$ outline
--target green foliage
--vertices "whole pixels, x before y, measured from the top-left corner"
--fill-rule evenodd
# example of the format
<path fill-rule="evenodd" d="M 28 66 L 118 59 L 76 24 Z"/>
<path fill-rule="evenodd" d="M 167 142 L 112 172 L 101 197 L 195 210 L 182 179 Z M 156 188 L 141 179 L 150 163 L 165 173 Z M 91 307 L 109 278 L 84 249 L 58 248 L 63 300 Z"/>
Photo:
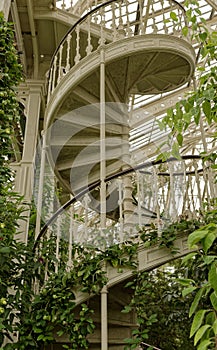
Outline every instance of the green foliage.
<path fill-rule="evenodd" d="M 8 166 L 9 158 L 12 153 L 11 137 L 14 133 L 14 126 L 19 119 L 18 110 L 19 110 L 14 88 L 22 79 L 22 75 L 21 66 L 18 61 L 14 44 L 14 36 L 12 24 L 5 22 L 2 13 L 0 13 L 0 84 L 0 142 L 1 146 L 0 151 L 0 190 L 2 195 L 3 188 L 7 191 L 5 185 L 11 180 L 11 172 Z"/>
<path fill-rule="evenodd" d="M 126 340 L 126 345 L 125 349 L 134 349 L 142 342 L 151 344 L 154 347 L 165 350 L 176 349 L 188 350 L 193 349 L 193 341 L 189 339 L 188 331 L 190 331 L 191 323 L 188 317 L 188 311 L 193 297 L 191 296 L 187 301 L 181 296 L 182 288 L 179 283 L 179 278 L 184 279 L 186 271 L 177 261 L 171 270 L 166 267 L 161 269 L 157 269 L 153 271 L 140 273 L 131 281 L 125 285 L 133 289 L 133 296 L 130 304 L 124 308 L 122 312 L 131 312 L 132 310 L 136 311 L 138 328 L 132 331 L 132 337 Z"/>
<path fill-rule="evenodd" d="M 23 290 L 22 279 L 23 274 L 22 270 L 26 263 L 26 247 L 21 243 L 15 241 L 14 236 L 18 228 L 18 219 L 21 219 L 22 212 L 20 196 L 13 192 L 13 182 L 11 181 L 13 174 L 9 166 L 12 149 L 11 137 L 14 132 L 14 126 L 18 121 L 19 117 L 18 112 L 18 106 L 15 93 L 14 88 L 20 81 L 22 77 L 21 68 L 18 62 L 16 52 L 14 45 L 14 35 L 11 24 L 5 22 L 2 13 L 0 13 L 0 108 L 0 206 L 0 305 L 0 346 L 5 336 L 9 337 L 12 330 L 12 325 L 20 309 L 19 301 L 16 300 L 17 292 L 12 293 L 15 285 Z"/>
<path fill-rule="evenodd" d="M 183 146 L 185 138 L 185 133 L 191 124 L 199 125 L 201 119 L 203 116 L 203 123 L 209 125 L 217 122 L 217 66 L 212 64 L 217 58 L 217 53 L 216 49 L 217 43 L 217 32 L 209 30 L 203 17 L 199 7 L 199 3 L 195 1 L 185 1 L 187 19 L 188 19 L 190 29 L 186 27 L 182 28 L 183 35 L 187 36 L 191 33 L 192 40 L 197 41 L 200 48 L 199 55 L 200 53 L 199 59 L 205 60 L 208 69 L 202 66 L 198 66 L 198 72 L 199 78 L 196 89 L 188 94 L 185 99 L 177 102 L 175 106 L 168 109 L 166 115 L 159 124 L 161 129 L 171 129 L 171 134 L 168 140 L 169 146 L 172 148 L 169 154 L 179 159 L 179 148 Z M 173 21 L 175 21 L 175 14 L 172 12 L 170 16 Z M 159 159 L 164 159 L 165 155 L 163 152 L 159 157 Z M 171 146 L 171 139 L 176 141 Z M 215 138 L 215 132 L 212 137 Z"/>
<path fill-rule="evenodd" d="M 190 337 L 194 337 L 194 345 L 198 345 L 198 349 L 208 349 L 210 345 L 214 347 L 217 331 L 216 327 L 217 321 L 216 317 L 217 305 L 217 258 L 215 242 L 217 235 L 217 229 L 216 210 L 213 210 L 206 215 L 206 220 L 208 223 L 191 233 L 188 238 L 189 248 L 201 248 L 197 253 L 190 257 L 194 259 L 195 267 L 201 272 L 202 270 L 205 278 L 196 285 L 196 281 L 192 280 L 186 280 L 186 288 L 182 291 L 184 297 L 190 294 L 194 295 L 194 298 L 190 306 L 189 317 L 193 317 L 193 319 L 190 333 Z M 190 260 L 184 259 L 188 263 Z M 210 218 L 212 218 L 212 222 L 210 222 Z M 196 290 L 196 294 L 193 294 Z"/>
<path fill-rule="evenodd" d="M 33 344 L 36 349 L 40 349 L 42 345 L 56 342 L 55 341 L 55 332 L 57 338 L 63 335 L 63 334 L 68 336 L 69 349 L 88 349 L 88 342 L 86 338 L 87 335 L 93 332 L 95 326 L 91 317 L 92 312 L 86 304 L 81 304 L 75 314 L 75 296 L 72 289 L 75 285 L 75 281 L 70 277 L 64 281 L 65 274 L 63 271 L 54 275 L 44 287 L 38 295 L 35 295 L 31 305 L 30 314 L 28 315 L 23 315 L 22 323 L 19 328 L 20 337 L 15 347 L 17 349 L 32 349 Z"/>
<path fill-rule="evenodd" d="M 143 228 L 140 232 L 140 237 L 144 244 L 146 248 L 150 247 L 153 245 L 157 244 L 161 247 L 165 247 L 170 249 L 172 254 L 176 254 L 177 250 L 174 246 L 174 242 L 177 238 L 178 235 L 188 235 L 198 228 L 203 225 L 205 219 L 201 217 L 199 221 L 199 219 L 186 220 L 188 219 L 181 218 L 176 222 L 170 224 L 166 227 L 159 233 L 156 227 L 152 224 L 152 228 Z"/>
<path fill-rule="evenodd" d="M 185 133 L 188 129 L 190 125 L 195 127 L 203 125 L 204 128 L 208 128 L 212 125 L 216 125 L 217 119 L 217 68 L 215 64 L 217 56 L 216 46 L 217 44 L 217 32 L 209 30 L 204 19 L 199 7 L 199 1 L 190 1 L 186 0 L 184 4 L 186 8 L 187 19 L 190 25 L 182 29 L 182 34 L 186 37 L 190 35 L 193 40 L 197 42 L 200 48 L 198 59 L 206 63 L 206 66 L 200 66 L 197 73 L 199 77 L 195 91 L 191 92 L 182 100 L 173 107 L 167 110 L 167 113 L 159 125 L 161 129 L 171 129 L 168 143 L 171 149 L 167 157 L 171 154 L 178 159 L 180 150 L 185 141 Z M 188 257 L 185 257 L 183 265 L 189 270 L 191 268 L 194 273 L 191 278 L 185 279 L 179 282 L 185 287 L 182 293 L 183 297 L 187 300 L 193 296 L 189 312 L 189 316 L 194 318 L 191 327 L 190 336 L 194 338 L 194 344 L 198 350 L 203 350 L 216 348 L 217 324 L 216 318 L 217 296 L 217 258 L 215 245 L 217 234 L 216 205 L 215 201 L 213 201 L 211 210 L 204 216 L 203 221 L 188 237 L 189 248 L 199 250 L 195 253 L 191 253 Z M 216 154 L 207 154 L 206 144 L 206 140 L 203 140 L 204 151 L 200 153 L 205 163 L 212 164 L 212 168 L 216 170 Z M 216 131 L 208 136 L 214 141 L 216 139 Z M 173 13 L 171 13 L 171 18 L 174 22 L 176 19 Z M 161 154 L 158 159 L 164 159 L 165 155 Z M 171 140 L 175 140 L 172 144 L 171 145 Z"/>

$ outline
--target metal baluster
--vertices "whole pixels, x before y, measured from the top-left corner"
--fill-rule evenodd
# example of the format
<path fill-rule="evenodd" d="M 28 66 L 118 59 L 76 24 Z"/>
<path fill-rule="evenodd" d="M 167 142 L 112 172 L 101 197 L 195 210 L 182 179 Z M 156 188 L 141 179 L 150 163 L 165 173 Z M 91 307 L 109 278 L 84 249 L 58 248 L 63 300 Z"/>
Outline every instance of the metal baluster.
<path fill-rule="evenodd" d="M 74 220 L 74 206 L 72 205 L 70 209 L 70 222 L 69 237 L 68 254 L 68 258 L 67 267 L 70 269 L 72 265 L 72 248 L 73 236 Z"/>
<path fill-rule="evenodd" d="M 122 13 L 122 3 L 123 2 L 119 1 L 119 17 L 118 32 L 118 38 L 121 39 L 119 38 L 124 38 L 125 36 L 125 32 L 123 24 Z"/>
<path fill-rule="evenodd" d="M 161 236 L 162 226 L 162 222 L 160 216 L 160 210 L 158 200 L 158 193 L 159 189 L 158 182 L 158 176 L 157 171 L 154 166 L 153 169 L 153 202 L 154 204 L 153 209 L 156 210 L 157 218 L 157 222 L 158 234 L 159 238 Z"/>
<path fill-rule="evenodd" d="M 151 4 L 152 11 L 152 15 L 153 23 L 152 26 L 154 35 L 155 34 L 157 34 L 158 30 L 158 28 L 155 21 L 155 16 L 156 16 L 154 8 L 154 3 L 152 0 L 152 6 Z"/>
<path fill-rule="evenodd" d="M 39 280 L 36 276 L 34 279 L 33 285 L 33 289 L 35 294 L 39 294 Z M 39 254 L 40 254 L 41 250 L 41 242 L 40 242 L 35 252 L 35 256 L 39 257 L 38 258 L 38 262 L 40 261 L 41 257 Z M 37 270 L 38 275 L 40 275 L 40 271 L 41 269 L 39 265 L 39 268 Z"/>
<path fill-rule="evenodd" d="M 148 184 L 147 188 L 151 188 L 151 191 L 149 192 L 147 192 L 147 206 L 150 211 L 151 207 L 151 203 L 153 192 L 152 187 L 153 183 L 150 179 L 150 177 L 148 174 L 147 178 L 148 178 L 147 180 Z M 152 174 L 151 177 L 152 179 Z"/>
<path fill-rule="evenodd" d="M 173 34 L 177 36 L 178 32 L 178 21 L 173 20 L 172 22 L 173 28 Z M 172 2 L 170 2 L 171 6 L 171 10 L 174 12 L 175 12 L 177 19 L 178 17 L 178 11 L 175 4 Z"/>
<path fill-rule="evenodd" d="M 46 257 L 45 270 L 45 275 L 44 280 L 47 281 L 48 279 L 48 257 Z M 47 231 L 46 237 L 48 241 L 49 240 L 51 236 L 51 232 L 50 227 Z"/>
<path fill-rule="evenodd" d="M 171 216 L 173 220 L 175 219 L 177 215 L 176 208 L 175 194 L 174 179 L 174 168 L 172 163 L 168 164 L 169 173 L 170 177 L 170 202 L 171 212 Z"/>
<path fill-rule="evenodd" d="M 52 92 L 54 91 L 55 87 L 56 74 L 57 64 L 57 54 L 54 59 L 53 69 L 52 80 Z"/>
<path fill-rule="evenodd" d="M 79 62 L 81 57 L 80 52 L 80 27 L 78 24 L 75 31 L 76 31 L 76 52 L 75 61 L 75 65 Z"/>
<path fill-rule="evenodd" d="M 97 13 L 94 17 L 94 21 L 96 25 L 98 21 L 97 18 L 98 18 L 97 15 Z M 95 8 L 97 5 L 97 0 L 95 0 L 94 5 Z"/>
<path fill-rule="evenodd" d="M 211 168 L 209 168 L 210 174 L 210 179 L 212 186 L 213 193 L 212 194 L 212 199 L 216 198 L 217 196 L 217 184 L 215 176 L 216 175 L 215 170 L 214 170 Z M 209 164 L 210 166 L 212 165 L 210 164 Z"/>
<path fill-rule="evenodd" d="M 210 199 L 213 198 L 211 199 L 215 198 L 214 184 L 214 180 L 212 174 L 213 176 L 212 171 L 211 167 L 210 169 L 211 162 L 208 162 L 207 174 L 208 178 L 209 187 L 210 193 Z"/>
<path fill-rule="evenodd" d="M 63 45 L 61 45 L 59 51 L 59 63 L 58 76 L 57 83 L 59 83 L 61 79 L 63 71 L 61 70 L 63 69 L 62 64 L 62 59 Z"/>
<path fill-rule="evenodd" d="M 61 227 L 61 217 L 60 215 L 57 219 L 57 229 L 56 246 L 56 252 L 55 254 L 57 262 L 56 260 L 55 265 L 55 273 L 57 273 L 58 272 L 59 262 L 60 255 L 59 254 L 60 243 Z"/>
<path fill-rule="evenodd" d="M 93 46 L 91 44 L 91 21 L 90 14 L 87 19 L 87 30 L 88 32 L 87 45 L 86 52 L 88 56 L 92 51 L 93 49 Z M 90 7 L 90 1 L 88 1 L 88 7 Z"/>
<path fill-rule="evenodd" d="M 93 10 L 92 9 L 92 0 L 89 0 L 89 11 Z"/>
<path fill-rule="evenodd" d="M 168 21 L 168 28 L 169 34 L 173 34 L 174 29 L 173 26 L 174 28 L 174 23 L 172 19 L 170 18 L 170 14 L 173 10 L 173 4 L 171 0 L 168 0 L 169 6 L 169 11 L 167 13 L 169 14 L 168 19 L 169 23 Z"/>
<path fill-rule="evenodd" d="M 81 16 L 82 14 L 82 9 L 80 4 L 79 3 L 78 10 L 78 16 Z"/>
<path fill-rule="evenodd" d="M 188 24 L 186 20 L 186 16 L 185 12 L 181 9 L 179 7 L 179 27 L 180 37 L 183 37 L 182 30 L 182 29 L 184 26 L 188 26 Z M 184 37 L 185 39 L 187 38 L 185 37 Z"/>
<path fill-rule="evenodd" d="M 191 198 L 192 203 L 191 203 L 192 205 L 191 212 L 195 212 L 196 210 L 194 198 L 194 192 L 195 194 L 194 190 L 195 184 L 196 182 L 193 176 L 192 176 L 190 184 Z"/>
<path fill-rule="evenodd" d="M 145 31 L 143 19 L 143 0 L 139 0 L 138 2 L 139 8 L 139 15 L 140 29 L 140 33 L 143 34 L 145 33 Z"/>
<path fill-rule="evenodd" d="M 141 202 L 144 203 L 145 201 L 144 187 L 145 183 L 144 178 L 144 174 L 143 176 L 140 172 L 141 182 L 140 192 L 141 194 Z"/>
<path fill-rule="evenodd" d="M 177 8 L 177 15 L 178 19 L 177 26 L 177 31 L 180 35 L 181 37 L 182 35 L 182 22 L 181 24 L 182 18 L 182 10 L 181 12 L 179 8 Z"/>
<path fill-rule="evenodd" d="M 205 168 L 203 174 L 205 175 L 203 176 L 204 178 L 205 183 L 203 197 L 203 201 L 207 200 L 208 208 L 210 208 L 210 200 L 211 196 L 209 184 L 209 173 L 207 168 Z"/>
<path fill-rule="evenodd" d="M 159 207 L 161 210 L 162 206 L 164 208 L 163 192 L 162 183 L 162 177 L 158 175 L 158 188 L 159 186 L 158 195 L 158 199 Z"/>
<path fill-rule="evenodd" d="M 116 41 L 117 40 L 118 32 L 117 34 L 116 18 L 115 12 L 116 8 L 116 4 L 114 2 L 111 4 L 112 8 L 112 23 L 113 37 L 113 41 Z"/>
<path fill-rule="evenodd" d="M 167 190 L 166 196 L 165 211 L 164 209 L 165 213 L 165 217 L 169 219 L 170 217 L 169 213 L 170 207 L 170 182 L 167 182 L 167 187 L 166 191 Z"/>
<path fill-rule="evenodd" d="M 164 213 L 165 218 L 166 216 L 166 199 L 165 186 L 165 182 L 164 177 L 159 178 L 161 179 L 160 185 L 161 183 L 162 198 L 161 203 Z"/>
<path fill-rule="evenodd" d="M 199 202 L 199 207 L 202 212 L 203 210 L 202 211 L 203 206 L 202 201 L 201 191 L 200 184 L 200 180 L 198 172 L 198 166 L 197 161 L 194 161 L 193 163 L 195 171 L 195 176 L 197 187 L 197 191 Z"/>
<path fill-rule="evenodd" d="M 187 199 L 186 197 L 187 201 L 186 199 L 187 206 L 186 210 L 188 211 L 191 210 L 190 194 L 191 187 L 190 185 L 192 180 L 191 175 L 188 175 L 187 190 L 188 190 L 187 193 Z"/>
<path fill-rule="evenodd" d="M 100 15 L 101 19 L 100 26 L 100 34 L 99 45 L 102 46 L 105 44 L 104 32 L 105 22 L 105 10 L 103 6 L 101 9 L 100 7 Z"/>
<path fill-rule="evenodd" d="M 70 6 L 69 11 L 72 12 L 73 10 L 73 0 L 70 1 Z"/>
<path fill-rule="evenodd" d="M 87 13 L 88 13 L 89 1 L 90 0 L 86 0 L 85 3 L 86 4 L 83 4 L 81 12 L 82 14 Z"/>
<path fill-rule="evenodd" d="M 178 165 L 175 170 L 178 173 L 180 173 L 180 175 L 175 175 L 174 173 L 175 188 L 176 194 L 177 192 L 176 203 L 176 219 L 182 213 L 181 210 L 181 200 L 182 202 L 184 187 L 183 189 L 184 184 L 183 171 L 183 162 L 181 161 Z"/>
<path fill-rule="evenodd" d="M 48 179 L 49 189 L 49 206 L 47 214 L 45 218 L 45 221 L 48 221 L 51 216 L 52 216 L 54 212 L 54 208 L 55 190 L 55 180 L 53 171 L 49 168 L 47 170 L 46 176 L 49 180 Z M 49 242 L 48 244 L 48 248 L 46 256 L 45 271 L 45 281 L 49 280 L 48 279 L 48 275 L 49 261 Z M 52 229 L 50 228 L 48 228 L 46 235 L 46 240 L 48 243 L 51 237 Z"/>
<path fill-rule="evenodd" d="M 88 207 L 89 199 L 87 193 L 84 197 L 84 222 L 85 226 L 84 230 L 85 236 L 85 240 L 88 240 L 88 213 L 89 209 Z"/>
<path fill-rule="evenodd" d="M 64 10 L 66 6 L 65 1 L 66 0 L 62 0 L 62 5 L 61 6 L 63 10 Z"/>
<path fill-rule="evenodd" d="M 142 34 L 146 34 L 146 32 L 148 33 L 147 27 L 149 20 L 149 16 L 151 19 L 151 4 L 152 0 L 147 0 L 147 3 L 144 16 L 143 25 L 143 30 Z"/>
<path fill-rule="evenodd" d="M 65 69 L 66 73 L 70 70 L 70 51 L 71 47 L 70 47 L 72 35 L 70 34 L 68 34 L 67 39 L 67 50 L 66 61 L 66 65 Z"/>
<path fill-rule="evenodd" d="M 52 87 L 53 79 L 52 81 L 54 66 L 53 68 L 53 64 L 52 67 L 50 71 L 49 77 L 48 88 L 48 96 L 47 98 L 48 102 L 49 102 L 52 91 Z"/>
<path fill-rule="evenodd" d="M 137 177 L 137 193 L 138 209 L 138 221 L 139 227 L 141 230 L 142 226 L 142 216 L 141 199 L 141 174 L 138 172 L 136 173 Z"/>
<path fill-rule="evenodd" d="M 185 205 L 187 202 L 187 197 L 188 193 L 187 195 L 188 189 L 187 177 L 186 172 L 186 165 L 184 161 L 182 161 L 183 167 L 183 176 L 184 180 L 183 193 L 183 199 L 182 210 L 181 214 L 183 214 L 185 210 Z"/>
<path fill-rule="evenodd" d="M 168 29 L 166 21 L 165 11 L 164 8 L 164 0 L 161 0 L 161 9 L 163 17 L 163 25 L 164 33 L 167 34 L 168 34 Z"/>
<path fill-rule="evenodd" d="M 129 10 L 129 1 L 127 0 L 125 0 L 126 13 L 127 27 L 127 36 L 130 37 L 132 36 L 132 31 L 130 25 Z"/>
<path fill-rule="evenodd" d="M 120 241 L 122 241 L 124 235 L 123 234 L 124 226 L 123 209 L 123 185 L 122 180 L 121 178 L 117 180 L 118 186 L 118 191 L 119 197 L 118 201 L 119 211 L 119 215 L 120 231 Z"/>

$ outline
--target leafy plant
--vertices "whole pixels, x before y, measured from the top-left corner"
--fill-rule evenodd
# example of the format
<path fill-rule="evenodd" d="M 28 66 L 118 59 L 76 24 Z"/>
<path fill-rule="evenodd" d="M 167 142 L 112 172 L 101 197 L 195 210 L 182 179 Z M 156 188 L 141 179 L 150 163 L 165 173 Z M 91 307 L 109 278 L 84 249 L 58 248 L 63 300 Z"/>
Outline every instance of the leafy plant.
<path fill-rule="evenodd" d="M 125 286 L 132 288 L 134 293 L 130 304 L 124 308 L 123 312 L 131 312 L 132 310 L 136 311 L 138 328 L 132 331 L 132 336 L 126 340 L 126 345 L 125 349 L 134 349 L 141 343 L 151 344 L 150 349 L 158 348 L 166 350 L 175 349 L 189 350 L 194 348 L 192 341 L 188 339 L 188 333 L 192 324 L 188 318 L 188 312 L 190 303 L 193 297 L 187 301 L 181 296 L 182 289 L 179 283 L 179 279 L 184 277 L 186 273 L 185 269 L 180 265 L 180 261 L 168 266 L 148 272 L 142 272 L 135 276 L 133 280 L 129 281 Z"/>
<path fill-rule="evenodd" d="M 191 256 L 185 258 L 185 262 L 194 257 L 195 264 L 200 271 L 203 269 L 205 273 L 204 279 L 198 285 L 195 280 L 186 280 L 186 287 L 182 292 L 184 296 L 194 293 L 194 298 L 189 311 L 189 317 L 193 317 L 190 334 L 190 337 L 194 337 L 194 346 L 198 345 L 198 349 L 209 349 L 211 345 L 212 348 L 216 348 L 216 342 L 217 330 L 216 326 L 217 322 L 216 318 L 217 304 L 217 255 L 215 242 L 217 237 L 217 220 L 204 226 L 190 234 L 188 240 L 189 248 L 193 249 L 201 247 L 200 251 Z"/>

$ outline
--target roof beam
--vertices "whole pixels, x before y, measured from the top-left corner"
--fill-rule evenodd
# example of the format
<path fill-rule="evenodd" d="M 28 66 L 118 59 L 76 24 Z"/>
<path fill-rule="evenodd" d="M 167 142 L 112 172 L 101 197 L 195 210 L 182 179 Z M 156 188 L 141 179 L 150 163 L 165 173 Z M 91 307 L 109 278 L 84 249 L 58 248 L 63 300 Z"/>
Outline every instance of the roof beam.
<path fill-rule="evenodd" d="M 24 46 L 22 32 L 20 23 L 20 19 L 18 13 L 17 3 L 16 0 L 14 0 L 11 4 L 11 14 L 15 29 L 16 38 L 18 51 L 19 55 L 22 65 L 25 75 L 27 72 L 26 54 Z"/>
<path fill-rule="evenodd" d="M 217 0 L 206 0 L 208 4 L 212 7 L 217 11 Z"/>
<path fill-rule="evenodd" d="M 33 78 L 36 79 L 37 79 L 38 75 L 39 63 L 39 58 L 38 43 L 36 35 L 35 24 L 34 20 L 33 9 L 32 0 L 26 0 L 27 2 L 27 8 L 29 20 L 30 27 L 32 39 L 33 51 L 33 57 L 34 63 L 33 74 Z"/>

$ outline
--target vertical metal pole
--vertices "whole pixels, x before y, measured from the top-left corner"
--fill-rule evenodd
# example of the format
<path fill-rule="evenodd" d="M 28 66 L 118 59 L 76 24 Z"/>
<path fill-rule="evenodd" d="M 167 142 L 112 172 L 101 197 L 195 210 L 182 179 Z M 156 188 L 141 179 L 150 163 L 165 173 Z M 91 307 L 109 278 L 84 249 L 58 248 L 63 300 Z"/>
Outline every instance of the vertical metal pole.
<path fill-rule="evenodd" d="M 106 172 L 106 146 L 105 139 L 106 135 L 105 130 L 105 58 L 104 49 L 102 46 L 101 51 L 100 76 L 100 178 L 101 182 L 100 193 L 100 204 L 101 230 L 105 229 L 106 225 L 106 186 L 105 182 Z"/>
<path fill-rule="evenodd" d="M 100 71 L 100 178 L 101 182 L 100 191 L 100 213 L 101 233 L 103 236 L 103 232 L 106 226 L 106 185 L 105 181 L 106 173 L 106 146 L 105 139 L 106 135 L 105 120 L 105 54 L 103 44 L 103 28 L 101 28 L 102 32 L 101 33 L 101 44 Z M 107 307 L 107 288 L 103 287 L 101 294 L 101 350 L 108 350 L 108 330 Z"/>
<path fill-rule="evenodd" d="M 137 190 L 138 206 L 138 221 L 139 227 L 141 230 L 142 226 L 142 218 L 141 213 L 142 215 L 141 200 L 141 176 L 139 172 L 139 171 L 136 173 L 137 177 L 136 175 L 137 185 Z"/>
<path fill-rule="evenodd" d="M 41 156 L 40 171 L 38 189 L 37 208 L 36 225 L 35 234 L 35 238 L 36 240 L 40 231 L 41 216 L 42 208 L 43 189 L 44 181 L 45 166 L 46 156 L 46 139 L 45 134 L 43 131 L 42 138 L 42 149 Z"/>
<path fill-rule="evenodd" d="M 108 293 L 107 286 L 104 286 L 101 291 L 101 350 L 108 350 L 108 322 L 107 305 L 107 301 Z"/>

